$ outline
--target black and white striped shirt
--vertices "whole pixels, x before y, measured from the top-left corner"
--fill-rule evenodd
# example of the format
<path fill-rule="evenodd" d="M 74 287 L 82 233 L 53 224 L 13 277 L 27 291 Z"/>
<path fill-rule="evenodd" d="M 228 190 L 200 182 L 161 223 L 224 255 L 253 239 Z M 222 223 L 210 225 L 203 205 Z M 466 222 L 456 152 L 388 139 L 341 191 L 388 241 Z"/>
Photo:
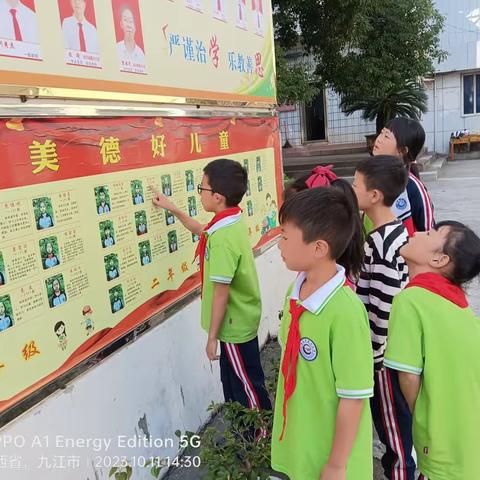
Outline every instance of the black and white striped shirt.
<path fill-rule="evenodd" d="M 384 225 L 373 231 L 368 235 L 364 246 L 365 252 L 364 264 L 357 287 L 357 294 L 364 304 L 368 313 L 374 357 L 375 368 L 380 369 L 383 365 L 383 357 L 386 346 L 389 316 L 394 296 L 404 288 L 408 281 L 408 268 L 399 250 L 408 241 L 408 233 L 406 228 L 400 220 L 395 221 Z"/>

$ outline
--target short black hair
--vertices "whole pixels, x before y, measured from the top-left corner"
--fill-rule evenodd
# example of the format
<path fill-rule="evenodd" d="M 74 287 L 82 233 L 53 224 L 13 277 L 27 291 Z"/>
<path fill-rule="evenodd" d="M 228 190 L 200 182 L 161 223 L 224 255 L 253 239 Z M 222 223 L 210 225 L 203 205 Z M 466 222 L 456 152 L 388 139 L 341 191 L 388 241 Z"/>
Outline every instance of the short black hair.
<path fill-rule="evenodd" d="M 279 214 L 280 223 L 291 222 L 302 231 L 303 242 L 310 243 L 320 239 L 327 242 L 330 248 L 331 257 L 345 268 L 347 276 L 352 279 L 358 278 L 363 260 L 363 247 L 364 239 L 361 220 L 359 214 L 357 201 L 354 195 L 348 196 L 340 188 L 328 187 L 320 187 L 301 191 L 287 198 L 281 208 Z"/>
<path fill-rule="evenodd" d="M 203 171 L 208 178 L 209 183 L 213 191 L 224 196 L 228 207 L 235 207 L 240 203 L 247 190 L 247 184 L 248 174 L 244 167 L 238 162 L 228 159 L 217 159 L 207 164 Z"/>
<path fill-rule="evenodd" d="M 480 238 L 470 228 L 459 222 L 455 221 L 444 221 L 436 223 L 435 230 L 445 227 L 449 229 L 443 251 L 450 259 L 452 263 L 452 267 L 448 274 L 447 278 L 457 286 L 461 286 L 474 278 L 480 274 Z"/>
<path fill-rule="evenodd" d="M 368 190 L 379 190 L 384 195 L 384 206 L 391 207 L 400 194 L 405 190 L 408 180 L 408 173 L 404 165 L 402 160 L 395 156 L 385 155 L 379 155 L 371 157 L 360 162 L 357 166 L 356 171 L 364 175 L 365 179 L 365 183 Z"/>

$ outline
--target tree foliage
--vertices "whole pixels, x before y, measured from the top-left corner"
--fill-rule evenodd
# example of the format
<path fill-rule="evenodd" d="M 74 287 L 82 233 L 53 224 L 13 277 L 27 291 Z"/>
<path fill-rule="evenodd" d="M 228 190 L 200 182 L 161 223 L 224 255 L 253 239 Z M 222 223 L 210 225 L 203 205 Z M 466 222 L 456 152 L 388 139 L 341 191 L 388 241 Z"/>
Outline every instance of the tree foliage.
<path fill-rule="evenodd" d="M 392 92 L 404 89 L 413 82 L 432 73 L 435 62 L 443 60 L 446 55 L 439 47 L 439 36 L 443 27 L 443 18 L 430 0 L 274 0 L 274 19 L 276 42 L 286 49 L 299 44 L 314 56 L 317 66 L 317 74 L 325 84 L 331 87 L 340 95 L 363 101 L 374 95 L 379 98 L 388 96 Z"/>
<path fill-rule="evenodd" d="M 276 47 L 277 92 L 277 100 L 280 105 L 285 104 L 294 104 L 300 102 L 310 103 L 320 90 L 320 85 L 318 80 L 309 67 L 307 63 L 301 60 L 294 63 L 288 63 L 284 51 L 281 47 Z"/>

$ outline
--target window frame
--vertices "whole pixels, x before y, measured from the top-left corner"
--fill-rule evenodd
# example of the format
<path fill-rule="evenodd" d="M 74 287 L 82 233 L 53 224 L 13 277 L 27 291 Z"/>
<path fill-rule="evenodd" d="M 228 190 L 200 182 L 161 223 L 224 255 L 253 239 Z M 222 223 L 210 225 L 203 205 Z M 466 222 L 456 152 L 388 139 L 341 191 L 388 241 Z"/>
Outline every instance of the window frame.
<path fill-rule="evenodd" d="M 480 101 L 477 106 L 477 94 L 478 96 L 477 87 L 477 81 L 480 85 L 480 71 L 474 71 L 472 72 L 464 73 L 461 78 L 461 105 L 462 117 L 466 117 L 479 116 L 480 114 Z M 473 113 L 465 113 L 465 79 L 468 75 L 473 77 Z"/>

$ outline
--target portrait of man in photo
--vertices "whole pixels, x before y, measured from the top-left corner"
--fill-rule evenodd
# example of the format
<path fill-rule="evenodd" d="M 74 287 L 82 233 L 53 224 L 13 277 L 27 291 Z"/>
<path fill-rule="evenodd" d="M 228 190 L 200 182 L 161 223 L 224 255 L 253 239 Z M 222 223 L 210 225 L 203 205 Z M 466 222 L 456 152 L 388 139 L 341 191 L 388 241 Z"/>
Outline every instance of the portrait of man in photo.
<path fill-rule="evenodd" d="M 33 2 L 29 2 L 17 0 L 0 0 L 0 38 L 5 39 L 14 40 L 20 42 L 34 43 L 39 44 L 38 35 L 37 16 L 35 11 Z M 29 3 L 34 7 L 30 9 Z"/>
<path fill-rule="evenodd" d="M 126 72 L 146 74 L 146 67 L 145 56 L 143 48 L 143 39 L 138 5 L 138 1 L 130 0 L 127 2 L 123 0 L 112 0 L 112 4 L 115 20 L 115 25 L 117 42 L 116 46 L 117 50 L 117 54 L 120 64 L 120 70 Z"/>
<path fill-rule="evenodd" d="M 62 20 L 62 30 L 65 49 L 80 52 L 85 52 L 98 54 L 100 50 L 99 48 L 98 35 L 96 27 L 92 22 L 87 19 L 86 14 L 87 3 L 93 13 L 93 0 L 59 0 L 59 7 L 65 9 L 65 3 L 70 11 L 70 15 Z M 94 21 L 94 18 L 90 20 Z"/>

